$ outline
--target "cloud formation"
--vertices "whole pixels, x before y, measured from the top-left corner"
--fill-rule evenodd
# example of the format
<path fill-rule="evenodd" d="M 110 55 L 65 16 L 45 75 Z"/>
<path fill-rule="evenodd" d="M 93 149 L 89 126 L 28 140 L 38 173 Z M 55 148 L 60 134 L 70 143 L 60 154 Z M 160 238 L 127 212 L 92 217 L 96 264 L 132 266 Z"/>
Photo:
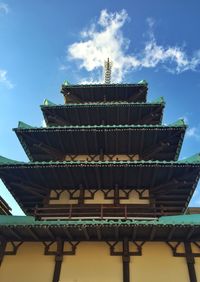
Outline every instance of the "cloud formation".
<path fill-rule="evenodd" d="M 196 139 L 196 140 L 200 140 L 200 133 L 197 127 L 190 127 L 192 128 L 188 128 L 186 132 L 186 137 L 192 137 Z"/>
<path fill-rule="evenodd" d="M 5 13 L 6 15 L 9 11 L 9 8 L 7 4 L 3 2 L 0 2 L 0 13 Z"/>
<path fill-rule="evenodd" d="M 0 84 L 5 85 L 7 88 L 12 89 L 14 86 L 11 82 L 7 77 L 7 71 L 2 69 L 0 69 Z"/>
<path fill-rule="evenodd" d="M 154 68 L 161 66 L 171 73 L 180 73 L 189 70 L 195 71 L 200 64 L 200 51 L 196 52 L 195 56 L 189 58 L 183 49 L 177 46 L 171 46 L 165 47 L 158 44 L 153 33 L 154 20 L 150 18 L 147 19 L 148 29 L 148 39 L 144 46 L 143 50 L 140 53 L 128 52 L 130 41 L 122 34 L 122 29 L 128 18 L 128 13 L 124 10 L 114 13 L 110 13 L 106 10 L 102 10 L 99 18 L 97 22 L 92 23 L 90 27 L 82 31 L 80 35 L 82 40 L 74 43 L 68 47 L 68 58 L 72 60 L 80 60 L 80 68 L 82 68 L 89 72 L 101 69 L 104 64 L 104 62 L 108 57 L 113 61 L 112 78 L 113 82 L 118 83 L 122 81 L 127 72 L 137 70 L 143 68 Z M 101 74 L 95 81 L 91 78 L 89 82 L 101 83 L 103 79 Z"/>

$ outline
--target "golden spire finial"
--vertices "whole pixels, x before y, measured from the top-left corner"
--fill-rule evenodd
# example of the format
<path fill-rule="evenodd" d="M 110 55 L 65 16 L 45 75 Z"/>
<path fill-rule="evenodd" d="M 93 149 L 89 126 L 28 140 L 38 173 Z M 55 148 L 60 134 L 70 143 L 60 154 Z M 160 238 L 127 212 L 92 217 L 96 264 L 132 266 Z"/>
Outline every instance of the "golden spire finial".
<path fill-rule="evenodd" d="M 105 84 L 110 84 L 111 82 L 111 77 L 112 63 L 109 59 L 109 57 L 106 62 L 105 60 L 104 67 L 105 82 Z"/>

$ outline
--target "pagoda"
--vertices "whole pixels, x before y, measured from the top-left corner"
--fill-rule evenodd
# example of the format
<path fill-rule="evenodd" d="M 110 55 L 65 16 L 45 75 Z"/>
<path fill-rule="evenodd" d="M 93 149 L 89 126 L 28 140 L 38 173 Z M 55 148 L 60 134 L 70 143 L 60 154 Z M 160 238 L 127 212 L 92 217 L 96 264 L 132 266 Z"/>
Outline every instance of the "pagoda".
<path fill-rule="evenodd" d="M 56 105 L 46 99 L 41 107 L 47 127 L 34 127 L 22 122 L 14 130 L 30 161 L 20 162 L 0 157 L 0 177 L 7 188 L 14 197 L 24 212 L 25 216 L 10 215 L 9 209 L 2 199 L 6 212 L 0 212 L 0 281 L 5 282 L 52 282 L 170 282 L 193 282 L 200 281 L 200 214 L 188 213 L 187 208 L 200 176 L 200 154 L 179 161 L 179 156 L 186 129 L 185 121 L 179 120 L 169 125 L 162 125 L 162 119 L 165 103 L 162 97 L 150 103 L 146 101 L 148 87 L 147 82 L 143 80 L 135 84 L 111 84 L 107 73 L 105 84 L 87 85 L 71 85 L 66 81 L 62 86 L 61 91 L 64 97 L 64 105 Z"/>

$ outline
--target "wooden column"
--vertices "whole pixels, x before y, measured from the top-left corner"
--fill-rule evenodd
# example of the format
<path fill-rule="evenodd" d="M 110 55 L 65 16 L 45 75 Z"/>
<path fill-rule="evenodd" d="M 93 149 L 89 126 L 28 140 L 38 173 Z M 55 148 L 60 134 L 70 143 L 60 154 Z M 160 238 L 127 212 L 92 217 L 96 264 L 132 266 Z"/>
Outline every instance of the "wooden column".
<path fill-rule="evenodd" d="M 130 282 L 130 272 L 129 267 L 130 259 L 129 246 L 129 242 L 127 238 L 126 237 L 123 241 L 123 254 L 122 258 L 123 264 L 123 282 Z"/>
<path fill-rule="evenodd" d="M 59 282 L 61 269 L 63 258 L 63 250 L 64 244 L 62 240 L 58 239 L 57 244 L 57 251 L 55 257 L 55 262 L 54 273 L 52 282 Z"/>
<path fill-rule="evenodd" d="M 114 190 L 114 204 L 115 206 L 119 205 L 120 201 L 119 200 L 119 189 L 117 184 L 116 183 Z"/>
<path fill-rule="evenodd" d="M 185 249 L 185 253 L 186 259 L 188 270 L 190 281 L 191 282 L 197 282 L 196 274 L 195 269 L 195 265 L 194 267 L 195 261 L 194 257 L 192 253 L 191 244 L 189 242 L 185 242 L 184 245 Z"/>
<path fill-rule="evenodd" d="M 80 192 L 78 202 L 79 205 L 83 205 L 84 203 L 85 192 L 82 184 L 80 184 L 79 187 Z"/>
<path fill-rule="evenodd" d="M 4 257 L 6 246 L 6 241 L 5 240 L 1 240 L 0 245 L 0 267 L 1 265 Z"/>

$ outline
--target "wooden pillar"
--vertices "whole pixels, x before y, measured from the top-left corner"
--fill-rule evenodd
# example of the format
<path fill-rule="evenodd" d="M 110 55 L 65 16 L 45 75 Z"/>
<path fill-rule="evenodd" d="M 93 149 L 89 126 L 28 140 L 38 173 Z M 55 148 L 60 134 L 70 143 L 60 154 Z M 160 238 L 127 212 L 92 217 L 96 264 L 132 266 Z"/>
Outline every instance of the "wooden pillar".
<path fill-rule="evenodd" d="M 4 257 L 6 246 L 6 241 L 5 240 L 1 240 L 0 245 L 0 267 L 1 265 Z"/>
<path fill-rule="evenodd" d="M 130 272 L 129 265 L 130 261 L 129 246 L 129 242 L 127 238 L 126 237 L 123 241 L 123 254 L 122 258 L 123 264 L 123 282 L 130 282 Z"/>
<path fill-rule="evenodd" d="M 59 282 L 61 269 L 63 258 L 63 252 L 64 242 L 59 239 L 58 238 L 57 245 L 57 251 L 55 257 L 55 262 L 54 273 L 52 282 Z"/>
<path fill-rule="evenodd" d="M 189 242 L 185 242 L 184 244 L 185 248 L 185 253 L 186 259 L 188 270 L 190 281 L 191 282 L 197 282 L 196 274 L 195 269 L 195 265 L 194 267 L 195 261 L 194 257 L 192 253 L 191 244 Z"/>
<path fill-rule="evenodd" d="M 114 204 L 115 206 L 119 205 L 120 201 L 119 203 L 119 189 L 117 184 L 115 185 L 114 194 Z"/>
<path fill-rule="evenodd" d="M 100 149 L 100 155 L 99 159 L 100 161 L 104 161 L 104 154 L 103 149 Z"/>
<path fill-rule="evenodd" d="M 78 202 L 79 205 L 83 205 L 84 203 L 85 192 L 82 184 L 80 184 L 79 187 L 80 192 Z"/>

